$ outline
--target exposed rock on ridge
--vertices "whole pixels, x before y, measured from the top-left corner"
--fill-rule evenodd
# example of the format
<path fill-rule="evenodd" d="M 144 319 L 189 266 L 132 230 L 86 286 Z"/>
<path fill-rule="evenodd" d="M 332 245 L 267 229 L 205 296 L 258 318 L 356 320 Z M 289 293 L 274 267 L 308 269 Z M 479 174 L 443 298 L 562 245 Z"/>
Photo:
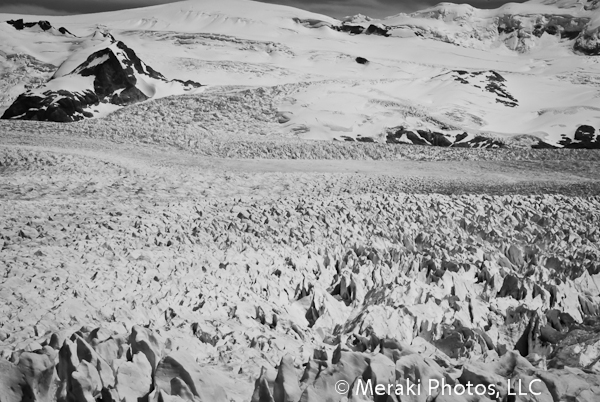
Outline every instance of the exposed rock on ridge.
<path fill-rule="evenodd" d="M 8 24 L 13 26 L 15 29 L 20 30 L 36 27 L 37 26 L 44 31 L 54 31 L 54 29 L 50 22 L 42 20 L 38 22 L 25 22 L 22 18 L 17 20 L 11 20 L 7 21 Z M 75 36 L 65 28 L 61 27 L 55 31 L 61 34 Z"/>

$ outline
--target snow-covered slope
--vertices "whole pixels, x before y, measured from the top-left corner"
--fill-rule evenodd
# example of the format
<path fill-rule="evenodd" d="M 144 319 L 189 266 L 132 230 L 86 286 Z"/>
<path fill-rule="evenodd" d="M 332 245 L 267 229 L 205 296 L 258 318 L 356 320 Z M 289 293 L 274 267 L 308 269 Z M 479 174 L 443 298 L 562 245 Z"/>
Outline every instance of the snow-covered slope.
<path fill-rule="evenodd" d="M 600 66 L 595 57 L 599 8 L 597 1 L 531 1 L 521 4 L 509 3 L 495 10 L 480 10 L 470 6 L 445 3 L 411 14 L 400 14 L 379 20 L 360 15 L 340 20 L 293 8 L 244 0 L 196 0 L 118 12 L 73 16 L 30 17 L 31 21 L 48 20 L 50 25 L 65 27 L 73 36 L 31 31 L 0 23 L 0 50 L 7 55 L 26 55 L 37 62 L 56 66 L 50 86 L 56 90 L 63 80 L 92 54 L 108 47 L 112 37 L 127 44 L 140 58 L 170 79 L 190 80 L 206 84 L 212 91 L 269 87 L 268 93 L 282 94 L 267 100 L 277 109 L 277 135 L 314 139 L 407 142 L 405 138 L 431 138 L 442 135 L 452 144 L 458 145 L 482 137 L 493 139 L 476 144 L 518 144 L 529 143 L 536 145 L 575 146 L 575 132 L 582 126 L 598 129 L 600 112 Z M 0 57 L 0 65 L 6 75 L 18 67 Z M 0 14 L 0 20 L 16 20 L 21 16 Z M 156 96 L 178 92 L 157 90 Z M 217 105 L 206 113 L 220 114 Z M 236 126 L 236 122 L 222 121 L 225 126 Z M 12 95 L 0 108 L 9 107 Z"/>
<path fill-rule="evenodd" d="M 338 20 L 327 16 L 285 6 L 256 2 L 248 0 L 188 0 L 170 4 L 104 13 L 62 17 L 48 17 L 53 24 L 59 24 L 71 27 L 75 30 L 87 30 L 88 35 L 94 27 L 100 25 L 112 30 L 139 30 L 193 32 L 230 33 L 243 31 L 245 37 L 253 36 L 262 38 L 269 37 L 275 38 L 282 33 L 299 33 L 299 26 L 316 27 L 338 24 Z"/>

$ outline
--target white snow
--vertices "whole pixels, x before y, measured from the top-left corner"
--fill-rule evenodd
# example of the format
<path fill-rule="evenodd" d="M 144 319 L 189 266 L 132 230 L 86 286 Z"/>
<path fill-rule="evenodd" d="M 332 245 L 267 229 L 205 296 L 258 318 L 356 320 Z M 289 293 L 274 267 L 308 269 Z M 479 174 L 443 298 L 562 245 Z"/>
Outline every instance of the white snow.
<path fill-rule="evenodd" d="M 94 76 L 89 76 L 85 77 L 80 75 L 69 75 L 50 80 L 43 86 L 31 90 L 32 93 L 41 95 L 48 90 L 53 91 L 64 90 L 72 92 L 82 92 L 86 90 L 94 90 Z"/>
<path fill-rule="evenodd" d="M 93 114 L 94 118 L 101 118 L 106 116 L 111 113 L 116 111 L 122 108 L 122 107 L 115 105 L 107 103 L 100 103 L 85 109 L 84 110 Z"/>
<path fill-rule="evenodd" d="M 290 118 L 279 126 L 280 135 L 322 139 L 363 136 L 381 138 L 388 128 L 400 126 L 410 129 L 427 129 L 452 133 L 489 134 L 500 138 L 529 133 L 554 142 L 563 134 L 571 135 L 580 124 L 598 125 L 600 63 L 597 58 L 574 54 L 573 41 L 548 34 L 524 39 L 514 33 L 498 36 L 498 20 L 510 14 L 526 27 L 558 15 L 569 23 L 580 17 L 589 20 L 588 30 L 600 24 L 599 10 L 586 10 L 580 1 L 531 1 L 519 4 L 509 3 L 495 10 L 480 10 L 470 6 L 444 3 L 413 14 L 400 14 L 379 20 L 360 15 L 344 19 L 356 24 L 394 27 L 389 38 L 373 35 L 352 35 L 327 28 L 342 23 L 334 18 L 288 7 L 244 0 L 196 0 L 116 12 L 74 16 L 45 16 L 54 26 L 64 26 L 80 38 L 62 38 L 48 35 L 41 44 L 40 35 L 16 30 L 6 24 L 0 24 L 0 50 L 9 53 L 26 53 L 61 66 L 54 76 L 60 77 L 71 72 L 94 52 L 111 45 L 111 39 L 99 33 L 108 32 L 134 50 L 143 61 L 169 79 L 193 80 L 209 86 L 269 86 L 286 93 L 286 97 L 275 100 L 277 109 Z M 448 75 L 452 70 L 479 71 L 496 71 L 504 77 L 506 90 L 519 101 L 517 106 L 509 107 L 496 101 L 497 96 L 485 90 L 483 82 L 460 83 Z M 179 84 L 168 84 L 138 75 L 140 89 L 150 97 L 182 94 Z M 354 59 L 359 56 L 370 60 L 367 65 L 358 64 Z M 81 88 L 87 84 L 77 82 L 69 87 Z M 0 14 L 0 20 L 14 17 Z"/>

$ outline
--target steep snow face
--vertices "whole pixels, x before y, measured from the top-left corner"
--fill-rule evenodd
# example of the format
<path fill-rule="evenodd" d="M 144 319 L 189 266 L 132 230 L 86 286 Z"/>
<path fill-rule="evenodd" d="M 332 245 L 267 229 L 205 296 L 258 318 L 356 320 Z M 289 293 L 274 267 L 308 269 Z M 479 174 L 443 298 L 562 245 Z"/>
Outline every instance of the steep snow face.
<path fill-rule="evenodd" d="M 2 118 L 11 119 L 46 120 L 64 122 L 76 121 L 88 117 L 100 117 L 123 106 L 134 104 L 155 97 L 160 97 L 187 92 L 199 88 L 200 84 L 190 81 L 184 82 L 176 80 L 169 81 L 162 75 L 147 65 L 137 57 L 134 51 L 119 41 L 111 44 L 107 47 L 90 55 L 87 60 L 68 74 L 56 76 L 43 86 L 30 90 L 21 95 L 17 99 L 5 112 Z"/>
<path fill-rule="evenodd" d="M 63 61 L 55 72 L 52 78 L 57 78 L 70 73 L 75 69 L 82 64 L 93 54 L 114 44 L 117 40 L 110 34 L 105 32 L 97 31 L 80 41 L 76 42 L 71 45 L 72 53 Z"/>

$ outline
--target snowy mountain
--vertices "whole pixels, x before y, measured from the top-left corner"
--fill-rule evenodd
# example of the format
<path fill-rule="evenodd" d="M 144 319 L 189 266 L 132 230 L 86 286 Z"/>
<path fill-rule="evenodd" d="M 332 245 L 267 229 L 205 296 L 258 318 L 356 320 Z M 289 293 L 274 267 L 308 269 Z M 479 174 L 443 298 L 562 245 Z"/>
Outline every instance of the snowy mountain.
<path fill-rule="evenodd" d="M 462 46 L 482 48 L 503 45 L 512 50 L 526 52 L 537 46 L 543 45 L 542 37 L 546 35 L 559 40 L 571 40 L 574 49 L 583 53 L 597 55 L 600 51 L 598 40 L 598 32 L 600 21 L 599 3 L 595 1 L 575 0 L 533 0 L 521 4 L 509 3 L 495 10 L 481 10 L 466 4 L 441 3 L 436 6 L 410 14 L 400 14 L 382 19 L 374 19 L 359 15 L 345 19 L 339 29 L 356 34 L 374 34 L 390 37 L 409 37 L 413 36 L 434 39 Z"/>
<path fill-rule="evenodd" d="M 164 96 L 183 93 L 200 87 L 201 85 L 192 81 L 167 80 L 164 76 L 148 66 L 138 58 L 134 51 L 121 42 L 109 36 L 112 43 L 107 47 L 93 53 L 81 64 L 67 75 L 56 75 L 43 86 L 30 90 L 19 96 L 3 115 L 2 119 L 18 119 L 65 122 L 70 122 L 92 117 L 98 117 L 119 107 L 134 104 L 158 96 Z"/>
<path fill-rule="evenodd" d="M 481 10 L 471 6 L 445 3 L 418 12 L 379 19 L 358 15 L 341 20 L 285 6 L 241 0 L 195 0 L 137 9 L 89 15 L 35 18 L 66 29 L 73 35 L 57 34 L 31 23 L 14 25 L 22 16 L 0 14 L 0 19 L 14 22 L 0 25 L 0 67 L 4 76 L 18 77 L 2 84 L 6 94 L 0 107 L 11 118 L 43 118 L 60 103 L 69 104 L 68 121 L 93 116 L 98 118 L 126 105 L 123 119 L 146 113 L 149 108 L 134 103 L 182 93 L 206 100 L 194 87 L 175 80 L 202 82 L 210 91 L 253 90 L 265 102 L 272 113 L 249 104 L 240 111 L 262 126 L 248 127 L 246 118 L 224 117 L 216 102 L 202 116 L 220 116 L 214 127 L 192 110 L 172 110 L 174 116 L 189 115 L 185 124 L 190 131 L 218 133 L 223 129 L 306 139 L 403 143 L 419 143 L 454 146 L 595 147 L 595 133 L 598 129 L 600 68 L 596 58 L 600 9 L 598 1 L 530 1 L 522 4 L 508 3 L 494 10 Z M 123 72 L 123 84 L 105 85 L 89 65 L 102 60 L 102 69 L 133 56 L 115 44 L 120 41 L 149 65 L 165 75 L 160 78 L 135 61 L 130 61 L 133 73 Z M 56 66 L 52 79 L 39 88 L 39 79 L 50 76 L 36 66 Z M 26 75 L 14 55 L 22 55 L 33 61 Z M 165 110 L 155 120 L 164 121 L 171 103 L 159 101 Z M 593 128 L 591 141 L 575 138 Z"/>

